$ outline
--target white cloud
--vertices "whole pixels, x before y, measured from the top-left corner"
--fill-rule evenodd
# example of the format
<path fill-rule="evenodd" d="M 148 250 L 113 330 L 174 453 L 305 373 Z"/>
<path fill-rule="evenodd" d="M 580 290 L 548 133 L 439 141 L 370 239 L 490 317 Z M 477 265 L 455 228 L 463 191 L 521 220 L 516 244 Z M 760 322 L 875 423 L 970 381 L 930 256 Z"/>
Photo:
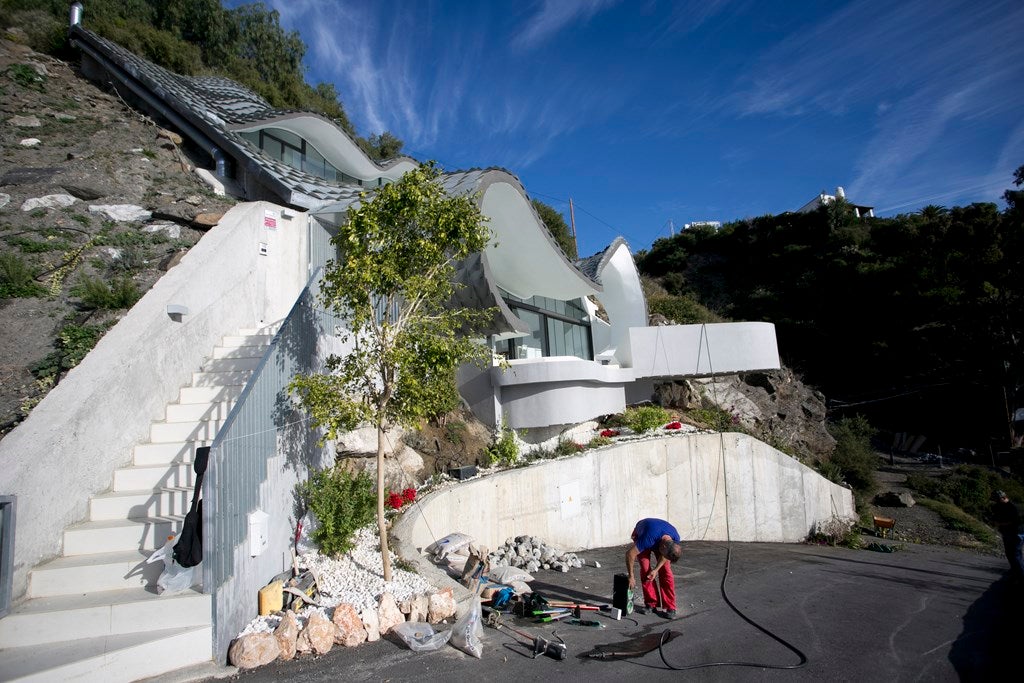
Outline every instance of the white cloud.
<path fill-rule="evenodd" d="M 578 21 L 584 22 L 604 10 L 616 4 L 619 0 L 541 0 L 539 11 L 533 15 L 513 42 L 515 48 L 526 49 L 538 46 L 567 26 Z"/>

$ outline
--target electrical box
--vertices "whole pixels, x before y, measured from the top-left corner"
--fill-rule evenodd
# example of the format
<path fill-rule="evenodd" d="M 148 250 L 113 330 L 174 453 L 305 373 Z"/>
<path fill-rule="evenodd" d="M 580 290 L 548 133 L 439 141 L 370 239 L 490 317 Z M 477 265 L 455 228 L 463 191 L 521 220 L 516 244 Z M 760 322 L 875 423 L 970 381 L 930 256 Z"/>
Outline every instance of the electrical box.
<path fill-rule="evenodd" d="M 250 552 L 250 556 L 254 557 L 262 554 L 269 544 L 269 515 L 262 511 L 257 510 L 248 514 L 248 526 L 249 532 L 248 536 Z"/>

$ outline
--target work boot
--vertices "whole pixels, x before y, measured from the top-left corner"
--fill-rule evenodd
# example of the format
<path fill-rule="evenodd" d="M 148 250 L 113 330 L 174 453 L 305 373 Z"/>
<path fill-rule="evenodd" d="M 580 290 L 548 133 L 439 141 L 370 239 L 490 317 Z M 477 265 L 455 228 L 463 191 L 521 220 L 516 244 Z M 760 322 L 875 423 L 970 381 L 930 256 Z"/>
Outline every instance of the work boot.
<path fill-rule="evenodd" d="M 646 615 L 654 609 L 646 606 L 634 605 L 634 613 L 642 615 Z"/>
<path fill-rule="evenodd" d="M 674 609 L 668 610 L 655 611 L 656 615 L 665 619 L 671 620 L 675 619 L 677 615 L 677 611 Z"/>

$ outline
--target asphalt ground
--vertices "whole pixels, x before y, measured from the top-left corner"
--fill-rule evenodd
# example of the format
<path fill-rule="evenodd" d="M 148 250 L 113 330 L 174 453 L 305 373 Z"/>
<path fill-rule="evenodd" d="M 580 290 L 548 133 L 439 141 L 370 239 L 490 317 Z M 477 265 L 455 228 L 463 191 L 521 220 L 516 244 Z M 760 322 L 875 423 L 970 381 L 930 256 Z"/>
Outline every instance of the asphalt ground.
<path fill-rule="evenodd" d="M 476 659 L 449 646 L 428 654 L 410 651 L 394 635 L 353 648 L 336 647 L 327 655 L 275 663 L 235 677 L 246 683 L 283 680 L 308 681 L 618 681 L 638 677 L 652 681 L 685 679 L 707 681 L 764 680 L 832 681 L 991 680 L 1017 667 L 1020 643 L 1019 616 L 1024 603 L 1024 589 L 1008 581 L 1004 559 L 932 546 L 911 546 L 893 553 L 804 545 L 690 542 L 673 570 L 677 585 L 679 616 L 671 622 L 655 615 L 630 615 L 617 622 L 597 615 L 604 628 L 574 626 L 562 623 L 538 624 L 509 616 L 502 618 L 518 630 L 566 644 L 567 658 L 561 661 L 543 656 L 533 659 L 522 639 L 506 629 L 484 628 L 482 659 Z M 580 556 L 602 564 L 564 573 L 540 571 L 530 586 L 544 595 L 604 604 L 611 602 L 614 574 L 624 572 L 624 546 L 580 552 Z M 680 633 L 658 650 L 637 658 L 596 659 L 586 656 L 600 646 L 617 645 L 640 636 L 663 633 L 667 628 Z M 701 667 L 681 672 L 668 667 Z M 726 662 L 745 662 L 751 666 L 737 666 Z"/>

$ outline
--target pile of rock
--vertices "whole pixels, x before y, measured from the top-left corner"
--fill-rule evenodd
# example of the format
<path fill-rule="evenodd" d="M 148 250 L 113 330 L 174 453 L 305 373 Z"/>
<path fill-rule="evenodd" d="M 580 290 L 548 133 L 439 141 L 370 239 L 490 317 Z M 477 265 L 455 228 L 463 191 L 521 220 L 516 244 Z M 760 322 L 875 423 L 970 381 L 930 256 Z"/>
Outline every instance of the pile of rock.
<path fill-rule="evenodd" d="M 446 588 L 430 594 L 420 594 L 400 603 L 389 593 L 382 594 L 375 605 L 359 611 L 352 604 L 342 603 L 330 610 L 319 608 L 309 608 L 298 614 L 290 610 L 260 622 L 264 629 L 245 632 L 233 641 L 228 653 L 229 662 L 241 669 L 255 668 L 279 659 L 290 660 L 303 653 L 325 654 L 335 646 L 353 647 L 365 642 L 374 642 L 404 621 L 438 623 L 455 616 L 456 605 L 452 589 Z"/>
<path fill-rule="evenodd" d="M 572 568 L 581 568 L 585 562 L 574 553 L 568 553 L 547 544 L 537 537 L 523 535 L 508 539 L 487 557 L 492 567 L 509 566 L 523 569 L 529 573 L 533 573 L 542 569 L 555 571 L 568 572 Z"/>

